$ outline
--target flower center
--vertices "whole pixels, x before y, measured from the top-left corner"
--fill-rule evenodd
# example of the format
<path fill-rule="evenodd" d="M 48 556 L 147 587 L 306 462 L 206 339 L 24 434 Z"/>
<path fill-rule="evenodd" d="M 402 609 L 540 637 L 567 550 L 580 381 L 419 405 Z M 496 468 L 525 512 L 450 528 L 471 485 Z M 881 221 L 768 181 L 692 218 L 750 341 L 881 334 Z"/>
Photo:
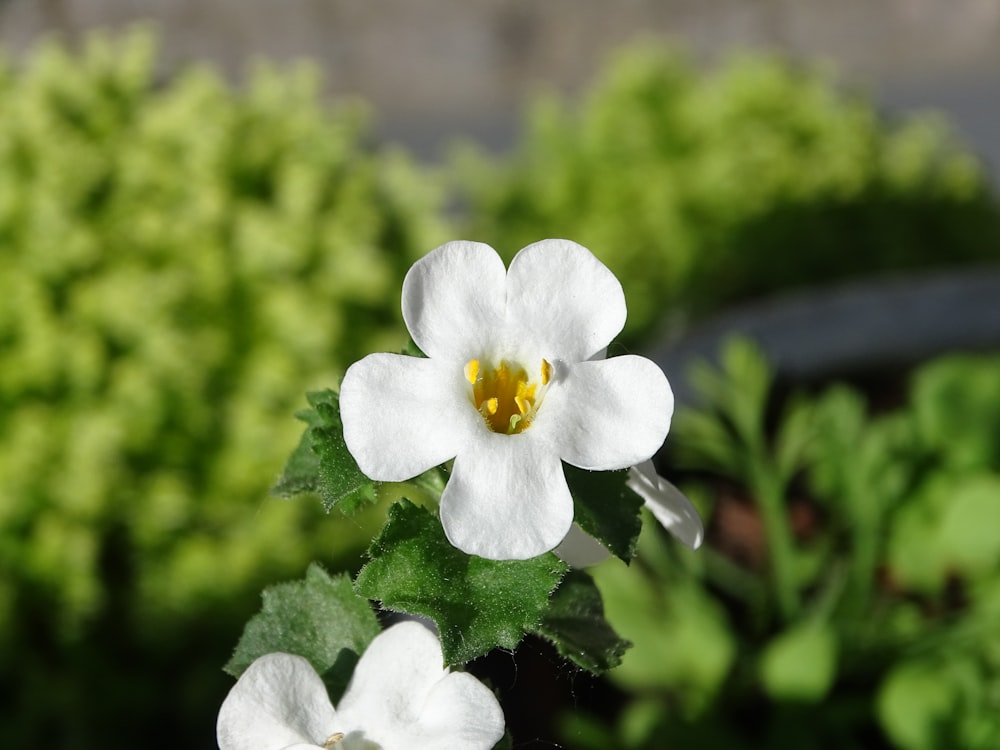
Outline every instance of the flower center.
<path fill-rule="evenodd" d="M 341 732 L 335 732 L 329 736 L 323 746 L 324 750 L 331 750 L 332 747 L 344 739 L 345 735 Z"/>
<path fill-rule="evenodd" d="M 482 368 L 479 359 L 472 359 L 465 365 L 464 374 L 472 388 L 471 399 L 473 404 L 480 413 L 491 431 L 508 435 L 520 433 L 529 427 L 541 402 L 552 376 L 553 368 L 547 360 L 542 359 L 538 379 L 533 381 L 523 367 L 511 364 L 502 359 L 496 368 Z"/>

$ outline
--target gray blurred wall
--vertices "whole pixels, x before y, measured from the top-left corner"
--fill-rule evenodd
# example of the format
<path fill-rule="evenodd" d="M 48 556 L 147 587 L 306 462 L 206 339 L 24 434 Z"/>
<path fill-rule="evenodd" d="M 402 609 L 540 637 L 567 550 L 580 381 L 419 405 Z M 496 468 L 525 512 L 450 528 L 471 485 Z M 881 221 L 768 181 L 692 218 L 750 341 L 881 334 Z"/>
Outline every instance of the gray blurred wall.
<path fill-rule="evenodd" d="M 431 156 L 454 135 L 468 135 L 496 148 L 511 142 L 519 106 L 532 91 L 543 86 L 572 94 L 590 79 L 610 50 L 637 35 L 653 33 L 676 39 L 705 63 L 738 49 L 773 49 L 801 58 L 834 60 L 853 84 L 871 90 L 888 111 L 931 107 L 943 109 L 996 170 L 1000 169 L 1000 0 L 604 0 L 479 0 L 0 0 L 0 44 L 19 55 L 43 35 L 55 31 L 73 40 L 93 27 L 119 29 L 140 21 L 155 21 L 164 35 L 164 71 L 188 61 L 208 59 L 220 64 L 236 81 L 247 59 L 261 56 L 281 60 L 309 57 L 321 62 L 330 94 L 360 94 L 374 104 L 380 132 Z"/>

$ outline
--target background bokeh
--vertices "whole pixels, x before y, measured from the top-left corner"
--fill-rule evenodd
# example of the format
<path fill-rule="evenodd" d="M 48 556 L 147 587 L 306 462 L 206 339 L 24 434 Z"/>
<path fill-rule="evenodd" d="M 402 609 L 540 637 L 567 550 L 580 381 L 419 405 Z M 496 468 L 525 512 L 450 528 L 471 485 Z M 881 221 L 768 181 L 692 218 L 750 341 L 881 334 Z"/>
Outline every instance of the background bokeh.
<path fill-rule="evenodd" d="M 656 351 L 675 380 L 688 377 L 687 346 L 720 316 L 802 315 L 787 295 L 824 300 L 846 285 L 901 284 L 917 293 L 928 279 L 954 277 L 959 286 L 946 318 L 955 338 L 900 359 L 826 360 L 804 380 L 784 365 L 773 340 L 731 342 L 692 374 L 660 467 L 700 505 L 709 532 L 705 549 L 689 554 L 652 529 L 630 569 L 610 563 L 596 570 L 612 622 L 636 645 L 620 669 L 600 680 L 573 672 L 538 643 L 472 665 L 502 691 L 517 747 L 1000 747 L 1000 372 L 998 307 L 970 307 L 999 276 L 1000 213 L 990 175 L 991 139 L 974 140 L 992 110 L 890 117 L 892 91 L 975 91 L 994 69 L 1000 16 L 970 0 L 960 22 L 926 4 L 869 11 L 767 3 L 767 19 L 728 3 L 700 14 L 675 4 L 608 15 L 593 4 L 540 11 L 512 2 L 485 3 L 477 12 L 437 2 L 418 31 L 411 8 L 374 16 L 343 4 L 289 3 L 278 20 L 253 5 L 165 3 L 143 29 L 121 28 L 144 15 L 135 3 L 0 3 L 0 36 L 9 51 L 0 68 L 0 736 L 7 747 L 212 747 L 214 716 L 231 680 L 220 671 L 264 585 L 302 575 L 310 559 L 335 569 L 355 570 L 378 519 L 325 516 L 318 503 L 273 499 L 266 493 L 298 439 L 305 391 L 334 385 L 348 363 L 370 351 L 403 347 L 398 286 L 411 261 L 448 238 L 488 241 L 506 255 L 543 236 L 568 236 L 588 246 L 621 278 L 631 315 L 616 350 Z M 866 322 L 834 302 L 825 324 L 863 330 Z M 986 336 L 968 353 L 962 315 L 974 309 Z"/>

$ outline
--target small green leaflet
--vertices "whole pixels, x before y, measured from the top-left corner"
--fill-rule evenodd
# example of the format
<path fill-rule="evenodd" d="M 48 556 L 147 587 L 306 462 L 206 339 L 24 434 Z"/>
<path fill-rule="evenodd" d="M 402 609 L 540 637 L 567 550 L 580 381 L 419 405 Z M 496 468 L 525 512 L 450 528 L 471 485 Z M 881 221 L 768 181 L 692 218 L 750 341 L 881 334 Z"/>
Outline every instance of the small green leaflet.
<path fill-rule="evenodd" d="M 823 700 L 832 687 L 836 677 L 839 651 L 836 632 L 829 623 L 805 621 L 794 625 L 771 640 L 760 654 L 760 671 L 761 683 L 769 695 L 776 700 L 800 703 L 817 703 Z"/>
<path fill-rule="evenodd" d="M 541 624 L 534 632 L 553 643 L 561 655 L 592 673 L 599 674 L 618 666 L 631 643 L 619 637 L 605 618 L 601 595 L 592 578 L 583 571 L 573 570 L 566 575 L 559 587 L 551 596 L 549 609 L 545 612 Z"/>
<path fill-rule="evenodd" d="M 278 584 L 265 590 L 262 595 L 263 603 L 260 612 L 249 620 L 232 657 L 223 669 L 236 678 L 257 658 L 267 653 L 284 652 L 306 657 L 330 688 L 332 700 L 337 700 L 345 688 L 360 655 L 380 631 L 380 626 L 368 600 L 357 595 L 347 573 L 331 577 L 315 562 L 308 569 L 304 580 Z"/>
<path fill-rule="evenodd" d="M 401 353 L 405 355 L 421 358 L 426 358 L 427 355 L 423 353 L 411 337 Z"/>
<path fill-rule="evenodd" d="M 568 567 L 551 553 L 523 561 L 494 561 L 468 555 L 452 546 L 445 536 L 439 520 L 428 511 L 405 500 L 391 506 L 387 523 L 369 550 L 370 561 L 362 568 L 355 581 L 356 590 L 363 596 L 379 601 L 385 609 L 428 617 L 437 624 L 446 663 L 456 666 L 487 653 L 495 647 L 514 649 L 526 633 L 536 631 L 549 604 L 549 597 Z"/>
<path fill-rule="evenodd" d="M 343 438 L 343 428 L 339 412 L 339 396 L 333 391 L 328 389 L 307 394 L 307 400 L 312 408 L 299 412 L 295 417 L 309 424 L 299 444 L 288 460 L 282 476 L 272 489 L 272 494 L 285 498 L 306 492 L 315 492 L 319 495 L 327 511 L 337 508 L 346 513 L 353 512 L 374 498 L 374 483 L 363 474 L 348 450 Z"/>
<path fill-rule="evenodd" d="M 564 464 L 564 472 L 575 504 L 575 521 L 585 532 L 599 540 L 616 556 L 627 563 L 634 557 L 642 524 L 641 511 L 643 499 L 627 486 L 628 471 L 613 471 L 597 472 L 580 469 Z"/>

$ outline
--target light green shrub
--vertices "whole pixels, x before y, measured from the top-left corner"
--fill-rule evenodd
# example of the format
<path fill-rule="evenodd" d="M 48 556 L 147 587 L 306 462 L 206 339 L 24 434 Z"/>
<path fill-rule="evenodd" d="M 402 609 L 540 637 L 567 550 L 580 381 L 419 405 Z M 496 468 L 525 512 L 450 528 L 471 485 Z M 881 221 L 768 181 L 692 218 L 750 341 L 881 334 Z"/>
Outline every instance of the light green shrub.
<path fill-rule="evenodd" d="M 895 123 L 882 119 L 868 101 L 841 91 L 829 76 L 769 58 L 740 58 L 712 72 L 699 73 L 666 49 L 650 44 L 623 50 L 578 106 L 543 97 L 530 111 L 525 134 L 510 158 L 489 159 L 467 148 L 457 154 L 463 197 L 469 199 L 467 233 L 510 253 L 543 236 L 569 237 L 593 249 L 621 278 L 631 310 L 626 334 L 632 342 L 655 327 L 665 312 L 701 314 L 728 303 L 792 287 L 896 270 L 1000 259 L 1000 220 L 980 165 L 940 121 L 928 117 Z"/>
<path fill-rule="evenodd" d="M 437 186 L 399 154 L 368 146 L 364 113 L 356 104 L 332 110 L 320 104 L 315 71 L 258 69 L 235 91 L 207 69 L 190 69 L 169 80 L 156 81 L 152 36 L 138 32 L 117 43 L 95 36 L 78 55 L 50 43 L 21 65 L 4 64 L 0 73 L 0 535 L 0 640 L 5 670 L 23 670 L 15 696 L 4 702 L 3 745 L 24 747 L 33 730 L 65 748 L 87 733 L 97 705 L 129 694 L 106 692 L 88 701 L 85 688 L 46 691 L 68 677 L 73 660 L 94 661 L 110 681 L 115 659 L 136 658 L 131 669 L 150 681 L 130 688 L 133 696 L 158 685 L 146 656 L 186 645 L 192 684 L 199 673 L 195 633 L 201 633 L 218 668 L 265 583 L 300 574 L 312 558 L 335 563 L 357 553 L 371 534 L 323 516 L 318 504 L 269 499 L 266 493 L 302 428 L 292 417 L 307 389 L 332 385 L 348 363 L 373 349 L 396 349 L 406 340 L 398 312 L 398 283 L 413 260 L 442 240 Z M 210 640 L 222 628 L 227 646 Z"/>

